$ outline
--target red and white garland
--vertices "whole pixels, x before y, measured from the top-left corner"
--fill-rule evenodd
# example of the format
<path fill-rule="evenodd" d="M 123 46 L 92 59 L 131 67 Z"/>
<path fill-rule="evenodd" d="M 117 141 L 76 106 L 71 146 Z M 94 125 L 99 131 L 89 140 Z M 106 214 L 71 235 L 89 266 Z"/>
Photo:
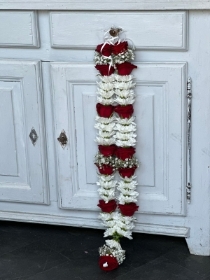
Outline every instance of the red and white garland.
<path fill-rule="evenodd" d="M 133 49 L 129 48 L 128 42 L 120 38 L 122 29 L 112 28 L 106 33 L 105 42 L 97 46 L 95 52 L 95 68 L 100 72 L 97 93 L 97 102 L 96 106 L 97 114 L 95 127 L 98 131 L 96 139 L 99 151 L 95 157 L 95 163 L 98 168 L 99 176 L 97 184 L 100 198 L 98 206 L 102 209 L 100 216 L 103 225 L 107 228 L 103 237 L 113 237 L 105 241 L 105 245 L 99 248 L 99 265 L 101 269 L 108 271 L 116 268 L 125 260 L 125 251 L 121 249 L 120 238 L 125 237 L 132 239 L 132 231 L 135 219 L 134 212 L 138 210 L 137 201 L 138 193 L 136 190 L 137 182 L 134 174 L 137 167 L 139 166 L 138 161 L 135 157 L 136 133 L 136 124 L 133 116 L 133 104 L 135 100 L 135 95 L 134 90 L 135 84 L 131 73 L 133 69 L 138 67 L 129 62 L 134 59 Z M 116 171 L 119 174 L 118 181 L 114 179 Z"/>

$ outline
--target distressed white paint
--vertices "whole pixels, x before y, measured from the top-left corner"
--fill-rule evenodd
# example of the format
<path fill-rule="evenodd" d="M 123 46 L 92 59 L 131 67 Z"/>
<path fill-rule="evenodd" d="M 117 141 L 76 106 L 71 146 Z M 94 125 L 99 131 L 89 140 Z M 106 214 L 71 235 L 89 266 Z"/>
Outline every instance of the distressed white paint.
<path fill-rule="evenodd" d="M 137 86 L 135 90 L 136 94 L 135 112 L 138 134 L 137 155 L 142 165 L 137 172 L 139 186 L 141 213 L 172 214 L 181 215 L 185 214 L 183 196 L 185 192 L 186 176 L 185 146 L 185 137 L 183 137 L 185 120 L 186 78 L 186 65 L 177 63 L 171 64 L 137 64 L 138 68 L 134 73 Z M 72 64 L 52 63 L 52 70 L 56 131 L 56 136 L 64 129 L 68 139 L 68 144 L 64 149 L 57 145 L 58 184 L 60 189 L 61 208 L 95 210 L 98 199 L 97 187 L 95 183 L 97 179 L 93 158 L 97 151 L 97 146 L 93 140 L 96 134 L 94 127 L 96 96 L 96 86 L 95 81 L 97 72 L 92 64 Z M 176 107 L 176 114 L 173 113 Z"/>
<path fill-rule="evenodd" d="M 1 219 L 8 220 L 12 219 L 12 220 L 20 222 L 32 222 L 49 224 L 62 225 L 68 226 L 68 225 L 80 227 L 87 227 L 98 228 L 102 228 L 98 221 L 97 217 L 90 219 L 89 224 L 86 223 L 86 218 L 82 217 L 77 217 L 68 216 L 64 218 L 58 215 L 35 214 L 30 214 L 18 212 L 18 213 L 11 212 L 6 214 L 2 213 L 1 215 Z M 163 235 L 167 235 L 181 237 L 188 237 L 190 233 L 190 229 L 186 227 L 176 226 L 165 226 L 157 224 L 143 224 L 136 222 L 135 232 L 147 233 Z"/>
<path fill-rule="evenodd" d="M 37 13 L 30 11 L 0 11 L 0 47 L 39 47 L 39 31 L 37 23 Z"/>
<path fill-rule="evenodd" d="M 116 13 L 92 12 L 51 12 L 51 35 L 52 47 L 57 48 L 85 49 L 84 48 L 94 49 L 98 42 L 103 42 L 103 34 L 112 26 L 117 26 L 126 31 L 127 38 L 135 38 L 135 49 L 181 49 L 185 50 L 187 46 L 187 12 L 155 12 L 124 13 L 120 12 Z M 78 30 L 82 30 L 83 36 L 78 36 Z"/>
<path fill-rule="evenodd" d="M 0 201 L 14 201 L 32 203 L 48 203 L 47 176 L 47 171 L 44 157 L 45 153 L 43 149 L 44 140 L 43 129 L 44 122 L 42 117 L 43 113 L 42 94 L 40 80 L 40 66 L 39 62 L 35 62 L 0 60 L 0 129 L 1 133 L 0 140 L 0 150 L 1 154 L 0 161 Z M 35 128 L 38 135 L 38 139 L 35 147 L 32 143 L 29 135 L 32 128 Z"/>
<path fill-rule="evenodd" d="M 210 9 L 210 4 L 209 0 L 201 0 L 203 1 L 195 0 L 172 0 L 168 1 L 164 0 L 163 1 L 155 0 L 144 0 L 140 1 L 128 0 L 119 0 L 115 1 L 109 0 L 103 1 L 105 0 L 89 0 L 85 1 L 69 0 L 61 0 L 63 1 L 51 0 L 46 1 L 44 0 L 0 0 L 0 9 L 23 9 L 46 10 L 100 10 L 98 11 L 105 10 L 117 10 L 115 11 L 124 10 L 170 10 L 189 9 L 193 10 L 198 9 Z"/>
<path fill-rule="evenodd" d="M 167 64 L 181 61 L 188 62 L 188 74 L 192 77 L 193 85 L 192 130 L 192 202 L 187 207 L 187 216 L 146 213 L 136 214 L 138 221 L 135 231 L 179 236 L 185 236 L 191 253 L 203 255 L 210 255 L 210 193 L 209 184 L 210 148 L 209 144 L 210 134 L 208 127 L 210 116 L 210 81 L 208 73 L 210 73 L 210 38 L 209 34 L 210 24 L 210 11 L 194 11 L 189 13 L 189 46 L 188 51 L 180 51 L 146 50 L 136 51 L 136 62 L 146 62 Z M 97 218 L 99 212 L 64 209 L 58 207 L 58 187 L 55 153 L 55 148 L 60 148 L 57 138 L 59 134 L 54 133 L 55 122 L 53 116 L 52 91 L 50 87 L 50 64 L 46 61 L 67 62 L 74 62 L 93 63 L 93 50 L 65 49 L 59 49 L 51 48 L 50 33 L 50 12 L 39 11 L 39 20 L 41 44 L 39 49 L 27 48 L 1 48 L 1 55 L 8 63 L 8 58 L 32 60 L 42 60 L 42 68 L 45 110 L 46 122 L 47 147 L 42 150 L 44 161 L 48 162 L 49 170 L 50 204 L 49 206 L 34 203 L 0 202 L 0 219 L 33 222 L 69 225 L 100 228 L 100 223 Z M 110 10 L 119 9 L 119 3 L 113 2 L 103 4 L 98 1 L 90 10 L 98 9 L 102 11 L 108 5 Z M 140 1 L 134 4 L 121 1 L 121 8 L 127 11 L 136 10 L 144 2 Z M 17 92 L 18 88 L 13 88 L 17 80 L 11 80 L 11 87 L 8 80 L 7 87 L 0 86 L 8 93 L 13 91 Z M 69 1 L 69 10 L 78 5 L 82 10 L 93 5 L 86 1 L 83 5 L 78 2 L 74 5 Z M 153 96 L 142 96 L 143 100 L 150 112 Z M 5 167 L 12 175 L 17 171 L 14 163 Z M 14 141 L 10 138 L 11 151 L 9 151 L 11 157 L 15 157 Z M 147 2 L 153 10 L 159 7 L 163 2 L 155 4 Z M 146 176 L 141 179 L 151 184 L 155 180 Z M 24 7 L 18 2 L 17 7 L 25 9 L 31 4 L 28 0 Z M 50 7 L 51 11 L 62 3 L 57 1 Z M 150 160 L 152 160 L 152 154 L 149 148 L 151 144 L 151 140 L 147 142 Z M 172 4 L 175 6 L 181 3 L 176 1 L 169 1 L 167 8 Z M 83 103 L 88 102 L 90 91 L 83 98 Z M 151 166 L 145 165 L 149 172 L 154 172 Z M 88 130 L 85 123 L 85 135 L 92 132 Z M 45 8 L 49 9 L 49 3 L 45 2 Z M 202 1 L 197 4 L 205 5 L 206 1 Z M 146 88 L 141 85 L 141 89 L 146 93 Z M 84 36 L 83 30 L 77 36 Z M 149 134 L 148 130 L 144 130 L 143 134 Z M 192 9 L 195 2 L 190 1 Z M 44 132 L 38 134 L 43 138 Z M 30 84 L 30 88 L 34 87 L 34 83 Z M 43 3 L 37 2 L 37 7 Z M 7 96 L 5 102 L 10 102 Z M 144 118 L 148 118 L 148 111 Z M 43 174 L 47 174 L 44 167 Z M 88 180 L 92 180 L 88 173 Z M 9 9 L 9 1 L 6 4 Z M 135 42 L 136 38 L 130 38 Z M 22 69 L 21 63 L 18 68 Z M 63 6 L 64 10 L 68 6 Z M 10 114 L 10 124 L 12 119 Z"/>

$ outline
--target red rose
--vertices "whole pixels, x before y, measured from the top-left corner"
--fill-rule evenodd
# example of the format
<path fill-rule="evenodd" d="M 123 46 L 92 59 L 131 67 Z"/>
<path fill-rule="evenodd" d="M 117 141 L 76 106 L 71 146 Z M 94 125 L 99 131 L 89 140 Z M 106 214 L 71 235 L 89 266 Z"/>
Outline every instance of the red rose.
<path fill-rule="evenodd" d="M 121 177 L 125 178 L 123 177 L 127 177 L 129 178 L 133 176 L 137 167 L 135 166 L 131 168 L 120 168 L 118 169 L 119 173 L 121 176 Z"/>
<path fill-rule="evenodd" d="M 112 45 L 106 44 L 101 44 L 97 46 L 95 50 L 96 51 L 105 56 L 110 56 L 112 52 Z"/>
<path fill-rule="evenodd" d="M 125 62 L 121 64 L 116 64 L 116 65 L 118 72 L 119 75 L 130 75 L 131 73 L 134 68 L 137 68 L 137 66 L 132 64 L 133 63 L 127 62 Z"/>
<path fill-rule="evenodd" d="M 112 52 L 115 56 L 116 55 L 120 53 L 125 52 L 128 48 L 128 43 L 129 42 L 125 41 L 123 42 L 122 42 L 118 44 L 116 43 L 112 48 Z"/>
<path fill-rule="evenodd" d="M 107 203 L 103 200 L 99 200 L 99 204 L 96 206 L 100 207 L 103 212 L 105 212 L 109 213 L 115 211 L 115 210 L 117 207 L 116 201 L 115 200 L 111 200 Z"/>
<path fill-rule="evenodd" d="M 96 105 L 96 109 L 98 114 L 100 117 L 109 118 L 112 114 L 115 108 L 114 106 L 110 105 L 105 105 L 98 103 Z"/>
<path fill-rule="evenodd" d="M 105 157 L 112 156 L 114 153 L 116 149 L 116 147 L 113 143 L 113 145 L 109 145 L 105 146 L 106 145 L 100 145 L 98 146 L 99 148 L 100 153 L 104 155 Z"/>
<path fill-rule="evenodd" d="M 106 271 L 110 271 L 116 269 L 119 265 L 117 259 L 115 257 L 107 256 L 100 256 L 99 261 L 99 266 L 102 270 Z"/>
<path fill-rule="evenodd" d="M 122 118 L 130 118 L 132 115 L 134 111 L 133 106 L 132 104 L 127 104 L 129 105 L 123 105 L 125 106 L 119 105 L 115 106 L 115 109 L 114 109 L 117 114 L 118 112 L 118 115 Z"/>
<path fill-rule="evenodd" d="M 139 206 L 136 205 L 136 203 L 132 203 L 134 202 L 126 204 L 122 205 L 124 204 L 119 204 L 118 206 L 122 214 L 122 215 L 127 216 L 133 216 L 134 212 L 138 210 Z"/>
<path fill-rule="evenodd" d="M 117 147 L 116 151 L 115 152 L 116 157 L 122 160 L 125 160 L 126 158 L 130 158 L 134 155 L 135 151 L 135 148 L 133 147 Z"/>
<path fill-rule="evenodd" d="M 104 64 L 106 65 L 96 65 L 95 68 L 99 71 L 102 76 L 109 76 L 114 73 L 115 70 L 113 66 L 109 67 L 111 66 L 108 64 Z"/>
<path fill-rule="evenodd" d="M 112 175 L 114 171 L 112 167 L 112 166 L 105 164 L 100 167 L 99 168 L 98 164 L 95 165 L 97 166 L 100 173 L 100 174 L 105 175 Z"/>

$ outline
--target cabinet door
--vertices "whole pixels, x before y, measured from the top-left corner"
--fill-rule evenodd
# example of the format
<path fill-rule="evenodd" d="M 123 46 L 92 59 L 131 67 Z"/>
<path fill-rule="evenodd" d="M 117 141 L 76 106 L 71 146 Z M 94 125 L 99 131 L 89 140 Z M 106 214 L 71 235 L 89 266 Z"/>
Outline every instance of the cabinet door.
<path fill-rule="evenodd" d="M 6 201 L 32 203 L 48 203 L 48 199 L 46 173 L 47 173 L 45 160 L 43 136 L 43 106 L 40 79 L 40 62 L 18 61 L 7 60 L 9 61 L 0 61 L 0 156 L 0 201 Z"/>
<path fill-rule="evenodd" d="M 185 113 L 186 63 L 143 63 L 138 65 L 138 70 L 132 71 L 137 83 L 135 90 L 136 94 L 135 113 L 138 130 L 137 156 L 141 164 L 137 172 L 139 185 L 138 190 L 140 194 L 139 199 L 140 213 L 183 215 L 185 202 L 184 195 L 185 182 L 186 178 L 185 145 Z M 96 112 L 95 108 L 96 100 L 96 86 L 97 74 L 93 64 L 52 63 L 52 74 L 55 116 L 55 133 L 57 137 L 64 130 L 68 139 L 67 145 L 62 147 L 57 140 L 56 146 L 57 154 L 57 164 L 58 186 L 60 197 L 60 208 L 84 210 L 97 210 L 98 193 L 96 184 L 97 176 L 96 169 L 93 163 L 97 150 L 97 146 L 94 140 L 96 133 L 94 127 Z"/>

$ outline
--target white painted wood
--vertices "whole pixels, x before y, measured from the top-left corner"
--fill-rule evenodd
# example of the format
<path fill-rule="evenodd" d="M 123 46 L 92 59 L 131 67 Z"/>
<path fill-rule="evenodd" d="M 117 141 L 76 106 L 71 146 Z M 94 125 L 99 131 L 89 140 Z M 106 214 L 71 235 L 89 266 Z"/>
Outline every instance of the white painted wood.
<path fill-rule="evenodd" d="M 0 161 L 0 201 L 7 201 L 33 203 L 48 203 L 48 197 L 47 172 L 45 158 L 43 124 L 44 126 L 43 111 L 42 92 L 41 85 L 40 66 L 39 62 L 33 61 L 24 61 L 0 60 L 0 149 L 1 154 Z M 35 145 L 33 145 L 29 136 L 32 128 L 35 128 L 38 135 L 38 139 Z"/>
<path fill-rule="evenodd" d="M 206 53 L 199 50 L 204 50 L 206 45 L 210 45 L 210 38 L 208 31 L 210 27 L 210 12 L 199 12 L 201 13 L 192 12 L 190 22 L 193 27 L 190 34 L 191 45 L 193 46 L 194 58 L 190 58 L 190 71 L 195 74 L 192 78 L 192 91 L 193 95 L 192 102 L 192 190 L 191 203 L 188 207 L 188 214 L 185 221 L 185 225 L 190 227 L 190 237 L 186 239 L 189 249 L 192 254 L 210 256 L 210 183 L 210 131 L 208 128 L 210 116 L 210 86 L 209 73 L 208 75 L 210 64 L 210 50 L 208 49 Z M 198 71 L 197 67 L 201 68 L 202 72 Z M 204 96 L 202 93 L 206 90 Z"/>
<path fill-rule="evenodd" d="M 185 146 L 184 127 L 185 119 L 184 115 L 186 94 L 186 67 L 185 63 L 163 64 L 149 64 L 137 64 L 138 68 L 134 74 L 137 81 L 135 111 L 138 135 L 137 156 L 141 162 L 141 166 L 136 173 L 138 177 L 140 197 L 139 203 L 141 213 L 146 213 L 174 215 L 185 215 L 184 199 L 186 180 L 186 174 Z M 52 63 L 52 70 L 56 131 L 57 136 L 64 129 L 69 140 L 64 150 L 57 141 L 58 186 L 60 190 L 61 208 L 97 210 L 98 192 L 95 184 L 97 180 L 96 171 L 93 161 L 98 146 L 93 142 L 96 134 L 94 127 L 96 96 L 96 71 L 93 64 L 72 64 Z"/>
<path fill-rule="evenodd" d="M 148 50 L 135 51 L 136 61 L 141 62 L 163 63 L 170 62 L 187 61 L 189 66 L 189 74 L 192 78 L 193 84 L 192 127 L 192 203 L 187 206 L 187 216 L 140 213 L 136 215 L 138 221 L 134 231 L 181 236 L 185 236 L 191 253 L 201 255 L 210 255 L 210 213 L 209 204 L 210 191 L 209 184 L 210 148 L 209 144 L 210 132 L 208 128 L 210 116 L 210 81 L 209 77 L 210 67 L 210 49 L 205 47 L 210 45 L 209 31 L 210 27 L 210 11 L 189 11 L 189 47 L 187 52 L 178 51 Z M 0 201 L 0 219 L 30 222 L 80 226 L 100 228 L 100 222 L 97 218 L 98 211 L 84 211 L 58 208 L 57 199 L 56 163 L 54 149 L 58 148 L 56 138 L 58 137 L 53 130 L 54 125 L 53 116 L 52 92 L 50 87 L 49 66 L 49 62 L 43 62 L 43 68 L 45 115 L 46 119 L 47 151 L 43 160 L 48 162 L 49 170 L 50 206 L 32 203 L 24 203 Z M 50 39 L 49 12 L 39 11 L 39 17 L 40 35 L 42 43 L 40 49 L 26 48 L 4 48 L 1 52 L 1 58 L 9 58 L 50 61 L 64 62 L 68 61 L 71 63 L 80 61 L 84 63 L 92 62 L 93 56 L 93 50 L 65 49 L 52 49 Z M 8 139 L 11 150 L 7 151 L 12 160 L 11 164 L 0 165 L 2 168 L 14 175 L 17 169 L 15 162 L 14 133 L 10 124 L 8 129 L 13 135 L 13 139 Z M 0 84 L 2 89 L 11 96 L 13 92 L 18 93 L 18 86 L 19 80 L 13 79 Z M 138 6 L 145 2 L 138 1 L 138 3 L 122 2 L 122 11 L 127 6 L 126 11 L 136 10 Z M 91 10 L 98 9 L 102 11 L 105 4 L 97 2 Z M 151 111 L 151 101 L 154 97 L 142 98 Z M 114 11 L 113 4 L 117 11 L 119 8 L 119 4 L 112 1 L 109 5 L 110 9 Z M 3 101 L 7 104 L 7 109 L 11 111 L 10 99 L 7 95 Z M 147 178 L 148 183 L 152 184 L 152 178 L 141 177 L 144 182 Z M 80 8 L 84 10 L 90 3 L 86 1 Z M 10 114 L 6 112 L 9 124 L 13 121 Z M 27 8 L 31 2 L 27 2 L 23 8 Z M 76 6 L 69 2 L 70 9 Z M 167 5 L 179 3 L 170 1 Z M 158 89 L 150 86 L 152 89 L 158 93 Z M 151 143 L 151 138 L 147 144 L 149 149 Z M 61 5 L 60 1 L 56 1 L 55 5 Z M 17 8 L 23 7 L 19 1 Z M 153 9 L 158 8 L 158 3 L 155 7 L 153 1 Z M 87 93 L 83 100 L 89 99 Z M 35 85 L 30 83 L 30 90 Z M 151 160 L 152 154 L 147 153 Z M 44 167 L 43 173 L 48 174 Z M 7 129 L 2 126 L 4 133 Z M 135 38 L 131 38 L 128 34 L 135 44 Z M 146 88 L 141 85 L 145 92 Z M 45 1 L 46 7 L 49 3 Z M 78 1 L 76 5 L 81 5 Z M 196 2 L 191 2 L 192 6 Z"/>
<path fill-rule="evenodd" d="M 26 222 L 24 221 L 30 222 L 43 223 L 48 224 L 63 225 L 67 226 L 69 225 L 83 227 L 102 228 L 100 224 L 98 223 L 98 219 L 96 218 L 89 219 L 89 223 L 87 227 L 86 218 L 83 217 L 77 218 L 70 216 L 63 218 L 61 216 L 57 215 L 34 214 L 20 213 L 16 213 L 12 212 L 5 214 L 4 212 L 0 212 L 0 218 L 3 220 L 9 220 L 11 219 L 15 221 L 22 222 Z M 137 222 L 134 231 L 136 232 L 156 234 L 163 235 L 167 235 L 181 237 L 188 237 L 190 232 L 189 228 L 185 227 L 177 226 L 167 226 L 152 224 L 154 225 L 145 224 L 141 224 Z"/>
<path fill-rule="evenodd" d="M 110 26 L 117 26 L 126 31 L 126 35 L 130 38 L 135 38 L 135 49 L 175 49 L 186 50 L 187 44 L 187 12 L 154 12 L 122 13 L 86 12 L 52 12 L 50 17 L 51 19 L 51 35 L 52 47 L 56 48 L 89 49 L 94 49 L 98 42 L 103 42 L 103 35 L 105 31 L 109 30 Z"/>
<path fill-rule="evenodd" d="M 39 47 L 39 31 L 37 23 L 37 13 L 30 11 L 0 11 L 0 47 Z"/>
<path fill-rule="evenodd" d="M 121 0 L 115 1 L 109 0 L 103 1 L 105 0 L 90 0 L 86 1 L 68 0 L 56 1 L 58 0 L 47 0 L 49 1 L 41 0 L 0 0 L 0 9 L 19 9 L 26 10 L 28 9 L 39 10 L 97 10 L 101 11 L 102 10 L 117 10 L 115 11 L 124 10 L 160 10 L 173 10 L 186 9 L 193 10 L 200 9 L 204 10 L 206 9 L 210 9 L 210 2 L 207 0 L 192 0 L 172 0 L 168 1 L 164 0 L 163 1 L 155 0 L 143 0 L 139 1 L 129 0 Z"/>

